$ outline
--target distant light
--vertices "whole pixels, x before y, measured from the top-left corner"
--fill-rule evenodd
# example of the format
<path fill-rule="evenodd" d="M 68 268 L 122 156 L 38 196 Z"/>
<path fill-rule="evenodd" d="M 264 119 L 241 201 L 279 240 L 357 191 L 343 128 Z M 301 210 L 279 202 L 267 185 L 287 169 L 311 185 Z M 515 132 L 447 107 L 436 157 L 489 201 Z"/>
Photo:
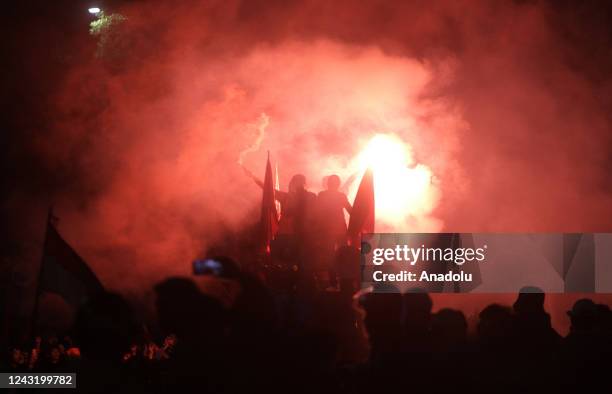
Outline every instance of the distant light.
<path fill-rule="evenodd" d="M 92 7 L 88 9 L 88 12 L 91 14 L 97 14 L 101 12 L 101 9 L 97 7 Z"/>

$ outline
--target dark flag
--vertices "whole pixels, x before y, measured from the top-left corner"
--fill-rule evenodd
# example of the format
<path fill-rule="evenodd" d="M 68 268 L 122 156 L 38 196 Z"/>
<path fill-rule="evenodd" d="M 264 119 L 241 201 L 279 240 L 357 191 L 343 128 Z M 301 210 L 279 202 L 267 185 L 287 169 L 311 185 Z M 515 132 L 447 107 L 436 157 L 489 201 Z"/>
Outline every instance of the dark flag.
<path fill-rule="evenodd" d="M 38 299 L 41 293 L 46 292 L 54 293 L 60 296 L 70 305 L 77 307 L 89 297 L 104 290 L 102 284 L 87 264 L 61 236 L 52 222 L 52 215 L 50 214 L 47 224 L 47 228 L 39 277 L 35 314 L 38 314 Z"/>
<path fill-rule="evenodd" d="M 375 199 L 373 174 L 371 169 L 367 169 L 362 178 L 354 200 L 349 222 L 347 234 L 351 245 L 359 245 L 361 234 L 373 233 L 375 225 Z"/>
<path fill-rule="evenodd" d="M 276 208 L 275 193 L 275 187 L 270 160 L 269 153 L 268 151 L 268 156 L 263 187 L 260 224 L 261 228 L 262 242 L 266 253 L 270 253 L 270 243 L 273 239 L 278 229 L 278 213 Z"/>

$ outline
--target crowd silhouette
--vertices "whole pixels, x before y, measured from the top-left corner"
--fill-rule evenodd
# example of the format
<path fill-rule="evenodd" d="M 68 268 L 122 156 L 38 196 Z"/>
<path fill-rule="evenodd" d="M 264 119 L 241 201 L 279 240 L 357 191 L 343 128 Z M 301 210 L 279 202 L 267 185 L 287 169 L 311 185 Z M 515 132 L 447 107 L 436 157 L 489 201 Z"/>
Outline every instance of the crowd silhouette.
<path fill-rule="evenodd" d="M 571 323 L 570 333 L 564 338 L 554 330 L 544 306 L 545 295 L 536 288 L 524 288 L 512 306 L 491 304 L 479 313 L 476 329 L 470 333 L 465 315 L 459 310 L 443 309 L 433 313 L 431 296 L 423 292 L 394 293 L 361 291 L 355 294 L 352 283 L 342 282 L 340 291 L 305 293 L 286 306 L 257 276 L 239 270 L 234 279 L 241 286 L 240 294 L 230 306 L 204 293 L 191 278 L 168 278 L 154 287 L 155 305 L 160 332 L 159 345 L 135 318 L 130 305 L 121 295 L 105 292 L 90 299 L 77 313 L 71 336 L 34 338 L 30 344 L 13 345 L 5 357 L 5 370 L 16 372 L 77 372 L 78 391 L 96 393 L 172 393 L 195 392 L 234 393 L 247 391 L 361 393 L 400 391 L 432 392 L 589 392 L 609 385 L 607 374 L 612 363 L 612 313 L 607 305 L 596 304 L 588 299 L 579 299 L 568 313 Z M 229 258 L 215 257 L 235 265 Z M 338 254 L 349 253 L 341 248 Z"/>
<path fill-rule="evenodd" d="M 608 374 L 612 365 L 612 312 L 608 306 L 580 298 L 568 313 L 572 326 L 566 338 L 557 334 L 545 309 L 545 294 L 536 287 L 523 287 L 512 306 L 490 304 L 478 313 L 475 329 L 469 331 L 466 317 L 461 311 L 447 308 L 433 312 L 433 301 L 427 292 L 413 290 L 403 293 L 382 288 L 366 291 L 360 288 L 360 250 L 347 245 L 344 211 L 352 212 L 345 194 L 339 191 L 340 180 L 336 175 L 327 178 L 327 189 L 317 196 L 305 189 L 305 178 L 299 174 L 292 178 L 288 192 L 277 191 L 276 196 L 282 206 L 282 216 L 271 259 L 296 265 L 284 271 L 251 269 L 255 264 L 241 265 L 227 256 L 210 257 L 224 272 L 222 280 L 232 282 L 238 293 L 229 302 L 205 293 L 191 277 L 170 277 L 154 286 L 157 334 L 149 332 L 150 322 L 138 321 L 131 305 L 119 294 L 104 291 L 91 298 L 78 310 L 70 335 L 35 337 L 28 343 L 15 343 L 7 350 L 3 370 L 18 372 L 77 372 L 77 391 L 88 393 L 231 393 L 257 392 L 274 393 L 368 393 L 408 392 L 445 393 L 565 393 L 606 391 L 609 386 Z M 319 232 L 319 237 L 311 237 L 312 228 Z"/>

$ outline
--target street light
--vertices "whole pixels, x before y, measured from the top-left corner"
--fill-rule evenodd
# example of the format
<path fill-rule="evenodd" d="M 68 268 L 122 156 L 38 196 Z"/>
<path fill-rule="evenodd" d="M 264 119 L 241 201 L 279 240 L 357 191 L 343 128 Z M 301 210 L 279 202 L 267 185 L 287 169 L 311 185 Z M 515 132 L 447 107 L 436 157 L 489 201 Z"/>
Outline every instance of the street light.
<path fill-rule="evenodd" d="M 101 9 L 98 7 L 90 7 L 89 9 L 88 7 L 88 12 L 93 15 L 95 15 L 101 12 Z"/>

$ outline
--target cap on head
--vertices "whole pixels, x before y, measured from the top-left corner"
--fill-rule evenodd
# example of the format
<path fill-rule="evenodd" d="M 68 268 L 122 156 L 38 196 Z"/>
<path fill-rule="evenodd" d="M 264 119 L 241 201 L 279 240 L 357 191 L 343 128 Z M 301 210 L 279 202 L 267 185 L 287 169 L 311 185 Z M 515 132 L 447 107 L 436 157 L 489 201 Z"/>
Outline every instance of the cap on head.
<path fill-rule="evenodd" d="M 573 306 L 571 310 L 566 313 L 571 317 L 593 317 L 597 312 L 597 306 L 592 300 L 588 299 L 581 299 L 576 301 Z"/>
<path fill-rule="evenodd" d="M 545 294 L 540 288 L 532 286 L 526 286 L 520 289 L 517 299 L 513 305 L 513 309 L 518 313 L 540 312 L 544 310 Z"/>

